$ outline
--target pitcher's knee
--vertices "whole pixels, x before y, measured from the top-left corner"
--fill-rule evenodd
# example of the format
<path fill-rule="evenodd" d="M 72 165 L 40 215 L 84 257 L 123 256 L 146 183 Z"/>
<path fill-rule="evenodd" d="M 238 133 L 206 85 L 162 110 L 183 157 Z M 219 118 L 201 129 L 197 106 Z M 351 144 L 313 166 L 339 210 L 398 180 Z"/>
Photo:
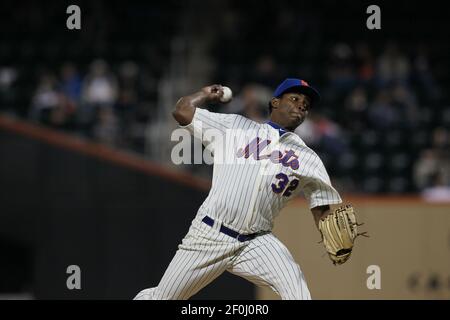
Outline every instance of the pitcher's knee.
<path fill-rule="evenodd" d="M 293 283 L 286 284 L 279 292 L 280 297 L 284 300 L 311 300 L 311 298 L 310 293 L 305 281 L 301 278 L 300 280 Z"/>
<path fill-rule="evenodd" d="M 156 288 L 148 288 L 141 291 L 135 296 L 133 300 L 154 300 L 154 292 Z"/>
<path fill-rule="evenodd" d="M 161 290 L 162 289 L 158 287 L 154 287 L 152 288 L 148 288 L 143 290 L 139 292 L 133 300 L 185 300 L 189 298 L 190 296 L 183 295 L 183 296 L 180 294 L 184 292 L 173 291 Z"/>

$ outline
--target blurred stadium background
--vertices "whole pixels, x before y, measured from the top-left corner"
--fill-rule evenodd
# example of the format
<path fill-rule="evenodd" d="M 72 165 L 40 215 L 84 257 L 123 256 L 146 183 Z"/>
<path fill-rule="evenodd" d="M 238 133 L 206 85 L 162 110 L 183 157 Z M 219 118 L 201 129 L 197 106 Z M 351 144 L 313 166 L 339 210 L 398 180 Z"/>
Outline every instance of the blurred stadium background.
<path fill-rule="evenodd" d="M 450 166 L 449 139 L 450 117 L 450 21 L 440 6 L 428 6 L 402 1 L 377 3 L 381 8 L 382 30 L 366 29 L 366 8 L 370 3 L 346 1 L 172 1 L 60 1 L 56 2 L 3 0 L 0 4 L 0 171 L 0 298 L 50 299 L 129 299 L 142 288 L 157 284 L 206 193 L 213 168 L 206 165 L 175 166 L 171 161 L 171 131 L 177 127 L 170 113 L 178 98 L 215 82 L 232 87 L 236 98 L 228 105 L 211 108 L 220 112 L 239 113 L 257 121 L 267 120 L 267 103 L 275 87 L 286 77 L 301 77 L 320 90 L 323 100 L 303 125 L 296 131 L 320 155 L 337 189 L 358 208 L 373 237 L 362 241 L 348 265 L 332 269 L 324 259 L 305 202 L 295 200 L 276 221 L 276 233 L 287 244 L 304 270 L 314 297 L 321 299 L 393 299 L 450 298 Z M 241 279 L 225 275 L 195 297 L 200 299 L 275 298 L 270 292 L 257 289 Z M 382 290 L 369 291 L 365 285 L 367 265 L 379 265 L 387 280 Z M 73 264 L 82 267 L 82 290 L 68 290 L 66 267 Z M 81 30 L 66 29 L 66 7 L 76 3 L 81 9 Z"/>

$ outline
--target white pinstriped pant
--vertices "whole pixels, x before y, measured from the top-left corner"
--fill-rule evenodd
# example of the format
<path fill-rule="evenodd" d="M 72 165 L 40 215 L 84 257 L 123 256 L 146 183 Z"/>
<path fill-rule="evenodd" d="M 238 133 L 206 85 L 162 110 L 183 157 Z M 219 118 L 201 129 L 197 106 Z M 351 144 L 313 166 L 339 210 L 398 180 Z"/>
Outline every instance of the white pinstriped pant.
<path fill-rule="evenodd" d="M 218 231 L 219 226 L 217 222 L 213 228 L 203 223 L 197 218 L 193 222 L 188 233 L 185 237 L 157 287 L 145 289 L 136 295 L 135 300 L 181 300 L 188 299 L 210 283 L 225 271 L 229 271 L 250 281 L 259 286 L 269 286 L 284 300 L 307 300 L 311 299 L 304 276 L 299 266 L 294 260 L 287 248 L 271 233 L 263 234 L 250 241 L 242 242 Z"/>

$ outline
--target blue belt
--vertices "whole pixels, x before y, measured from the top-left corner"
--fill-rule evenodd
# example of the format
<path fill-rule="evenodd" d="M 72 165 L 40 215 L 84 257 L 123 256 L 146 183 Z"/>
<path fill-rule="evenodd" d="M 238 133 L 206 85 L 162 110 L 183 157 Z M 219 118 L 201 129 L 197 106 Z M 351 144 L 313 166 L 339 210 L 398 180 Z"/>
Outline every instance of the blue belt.
<path fill-rule="evenodd" d="M 255 238 L 258 234 L 259 233 L 247 234 L 248 235 L 241 234 L 225 226 L 221 225 L 220 230 L 223 233 L 238 240 L 238 241 L 243 242 L 251 240 Z M 202 220 L 204 223 L 212 227 L 214 224 L 214 220 L 208 216 L 205 216 Z"/>

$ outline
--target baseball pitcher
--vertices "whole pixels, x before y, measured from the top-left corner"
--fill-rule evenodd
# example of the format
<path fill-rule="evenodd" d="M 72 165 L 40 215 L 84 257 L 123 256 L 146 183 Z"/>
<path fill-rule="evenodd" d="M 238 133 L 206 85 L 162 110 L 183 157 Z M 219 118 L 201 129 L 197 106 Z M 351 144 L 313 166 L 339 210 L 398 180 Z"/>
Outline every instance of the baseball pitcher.
<path fill-rule="evenodd" d="M 270 120 L 265 123 L 258 123 L 239 115 L 215 113 L 202 108 L 206 105 L 223 101 L 224 89 L 219 85 L 208 86 L 189 96 L 183 97 L 177 102 L 173 115 L 181 127 L 202 138 L 203 144 L 209 148 L 214 155 L 212 186 L 208 196 L 199 209 L 187 233 L 158 285 L 138 293 L 135 299 L 188 299 L 210 283 L 225 271 L 238 275 L 260 286 L 269 286 L 284 300 L 312 299 L 302 271 L 286 247 L 271 232 L 274 219 L 289 200 L 302 193 L 308 201 L 315 222 L 329 256 L 334 264 L 342 264 L 350 257 L 355 239 L 358 235 L 356 218 L 350 204 L 332 211 L 330 205 L 342 203 L 341 197 L 331 184 L 326 170 L 321 160 L 294 131 L 305 119 L 311 107 L 317 104 L 320 98 L 319 93 L 305 81 L 298 79 L 287 79 L 278 86 L 269 102 Z"/>

